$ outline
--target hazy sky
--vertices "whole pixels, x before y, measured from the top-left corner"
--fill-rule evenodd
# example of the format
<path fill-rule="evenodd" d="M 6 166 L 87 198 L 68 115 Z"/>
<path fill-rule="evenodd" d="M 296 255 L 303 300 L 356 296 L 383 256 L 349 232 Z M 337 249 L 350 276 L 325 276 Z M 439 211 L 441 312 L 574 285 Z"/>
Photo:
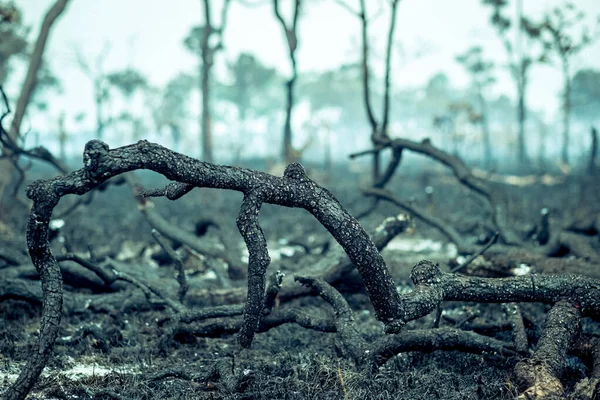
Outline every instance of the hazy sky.
<path fill-rule="evenodd" d="M 181 71 L 195 71 L 198 62 L 181 44 L 192 26 L 202 22 L 201 0 L 96 0 L 72 0 L 52 32 L 46 55 L 56 74 L 63 80 L 64 94 L 52 98 L 51 110 L 56 116 L 63 109 L 71 116 L 82 111 L 93 116 L 92 83 L 78 70 L 74 62 L 73 49 L 78 45 L 91 60 L 97 55 L 106 43 L 110 44 L 110 52 L 104 67 L 107 72 L 131 65 L 146 74 L 152 84 L 162 85 Z M 490 10 L 479 5 L 481 0 L 402 0 L 399 6 L 395 41 L 405 49 L 405 58 L 400 60 L 400 50 L 395 53 L 394 83 L 401 87 L 422 85 L 437 71 L 447 72 L 458 85 L 467 85 L 467 76 L 454 61 L 454 57 L 474 44 L 482 45 L 488 55 L 499 63 L 506 62 L 506 55 L 495 32 L 488 23 Z M 358 19 L 330 0 L 308 0 L 299 26 L 300 44 L 298 57 L 299 71 L 324 70 L 358 58 L 357 46 L 360 28 Z M 258 8 L 247 8 L 232 1 L 225 38 L 225 58 L 232 59 L 241 51 L 253 52 L 265 63 L 287 73 L 289 67 L 283 34 L 273 15 L 270 1 Z M 530 107 L 547 110 L 550 116 L 558 107 L 557 97 L 561 89 L 562 79 L 556 67 L 537 67 L 533 70 L 529 98 Z M 53 4 L 53 0 L 17 0 L 26 24 L 32 26 L 32 36 L 36 35 L 45 12 Z M 382 55 L 389 16 L 385 13 L 373 22 L 371 32 L 375 44 L 374 53 Z M 583 67 L 600 68 L 600 45 L 596 44 L 582 52 L 574 62 L 573 70 Z M 526 14 L 535 17 L 561 2 L 553 0 L 523 0 Z M 592 15 L 600 15 L 600 0 L 575 0 L 577 6 Z M 514 96 L 514 88 L 506 73 L 501 71 L 496 91 Z M 21 75 L 17 73 L 9 89 L 11 94 L 17 93 Z M 367 8 L 377 10 L 380 0 L 367 0 Z M 290 0 L 282 0 L 282 9 L 287 11 L 292 5 Z M 220 16 L 220 1 L 213 12 L 215 20 Z M 372 65 L 376 67 L 382 64 L 375 58 Z M 94 118 L 87 118 L 91 128 Z"/>

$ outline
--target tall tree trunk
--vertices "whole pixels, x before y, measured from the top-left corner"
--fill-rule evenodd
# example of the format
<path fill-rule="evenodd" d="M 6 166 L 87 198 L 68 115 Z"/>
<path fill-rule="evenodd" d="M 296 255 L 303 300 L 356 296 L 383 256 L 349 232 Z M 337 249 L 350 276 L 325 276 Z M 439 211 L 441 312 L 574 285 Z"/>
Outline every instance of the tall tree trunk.
<path fill-rule="evenodd" d="M 292 78 L 286 82 L 287 91 L 286 104 L 286 115 L 284 127 L 283 142 L 283 154 L 285 162 L 288 163 L 295 161 L 297 157 L 293 148 L 293 138 L 291 122 L 292 122 L 292 114 L 294 103 L 294 94 L 295 84 L 297 77 L 297 71 L 295 58 L 291 53 L 290 55 L 292 66 Z"/>
<path fill-rule="evenodd" d="M 203 161 L 209 162 L 213 162 L 213 147 L 212 145 L 213 141 L 211 127 L 210 96 L 210 75 L 212 67 L 212 60 L 210 60 L 211 56 L 205 53 L 212 52 L 209 50 L 203 52 L 203 60 L 201 70 L 201 91 L 202 95 L 201 108 L 202 156 Z"/>
<path fill-rule="evenodd" d="M 565 164 L 569 164 L 569 156 L 570 134 L 570 124 L 571 102 L 571 83 L 569 73 L 569 64 L 567 59 L 563 58 L 562 62 L 563 70 L 564 87 L 563 100 L 563 140 L 561 161 Z"/>
<path fill-rule="evenodd" d="M 66 144 L 68 139 L 68 135 L 66 131 L 65 122 L 65 113 L 64 111 L 60 114 L 58 123 L 59 133 L 58 140 L 59 138 L 59 149 L 60 147 L 59 156 L 63 163 L 66 163 L 67 159 L 66 152 Z"/>
<path fill-rule="evenodd" d="M 547 132 L 546 127 L 544 123 L 540 121 L 539 124 L 539 136 L 540 140 L 538 152 L 538 168 L 543 172 L 546 168 L 546 144 Z"/>
<path fill-rule="evenodd" d="M 591 138 L 591 144 L 590 157 L 589 161 L 588 170 L 589 174 L 594 174 L 596 171 L 596 163 L 598 148 L 598 133 L 595 127 L 593 125 L 590 130 Z"/>
<path fill-rule="evenodd" d="M 362 68 L 363 90 L 363 98 L 368 121 L 371 127 L 371 134 L 372 142 L 377 137 L 378 125 L 373 112 L 372 109 L 370 94 L 370 83 L 368 59 L 369 52 L 368 39 L 368 22 L 366 12 L 365 0 L 360 0 L 360 4 L 361 10 L 359 15 L 361 20 L 362 32 Z M 373 153 L 372 170 L 372 178 L 374 183 L 379 180 L 380 170 L 380 154 L 378 150 Z"/>
<path fill-rule="evenodd" d="M 31 55 L 27 74 L 21 90 L 9 131 L 8 130 L 9 139 L 16 142 L 20 134 L 20 128 L 33 92 L 37 82 L 37 76 L 43 59 L 43 55 L 49 35 L 51 29 L 54 23 L 63 12 L 68 4 L 69 0 L 57 0 L 45 15 L 34 49 Z M 3 194 L 5 189 L 12 181 L 14 174 L 14 167 L 9 159 L 5 158 L 0 161 L 0 193 L 0 203 L 2 202 Z M 3 148 L 4 155 L 10 155 L 10 149 Z"/>
<path fill-rule="evenodd" d="M 103 133 L 105 128 L 105 124 L 103 114 L 103 102 L 101 89 L 99 80 L 95 83 L 96 89 L 95 103 L 96 109 L 96 138 L 99 140 L 103 140 Z"/>
<path fill-rule="evenodd" d="M 517 151 L 518 163 L 522 166 L 529 165 L 529 159 L 527 151 L 526 136 L 527 108 L 526 106 L 527 70 L 521 59 L 519 67 L 519 75 L 517 79 L 518 104 L 517 111 L 518 128 Z"/>
<path fill-rule="evenodd" d="M 481 84 L 477 81 L 477 94 L 481 116 L 481 122 L 483 145 L 484 167 L 487 169 L 493 168 L 494 162 L 492 156 L 491 141 L 491 137 L 487 115 L 487 107 L 483 93 L 483 89 Z"/>
<path fill-rule="evenodd" d="M 292 77 L 286 82 L 287 90 L 286 113 L 286 118 L 284 126 L 282 155 L 286 163 L 298 161 L 302 153 L 297 151 L 293 148 L 293 136 L 291 124 L 294 101 L 294 91 L 297 78 L 297 63 L 295 55 L 298 45 L 297 26 L 301 8 L 302 0 L 295 0 L 292 21 L 289 25 L 284 20 L 279 8 L 279 0 L 272 1 L 274 15 L 280 23 L 286 37 L 291 65 L 292 71 Z"/>

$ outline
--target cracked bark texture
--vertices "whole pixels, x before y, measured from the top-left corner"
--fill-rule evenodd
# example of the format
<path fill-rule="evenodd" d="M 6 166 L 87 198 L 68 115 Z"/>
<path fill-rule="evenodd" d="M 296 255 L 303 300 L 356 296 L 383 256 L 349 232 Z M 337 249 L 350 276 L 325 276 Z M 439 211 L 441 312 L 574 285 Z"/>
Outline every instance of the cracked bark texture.
<path fill-rule="evenodd" d="M 558 399 L 564 397 L 564 389 L 560 379 L 565 369 L 567 358 L 567 352 L 581 329 L 581 311 L 577 305 L 571 301 L 561 300 L 555 304 L 548 314 L 544 331 L 538 343 L 538 347 L 531 358 L 520 361 L 515 367 L 515 374 L 517 381 L 523 392 L 518 398 L 527 399 L 533 398 L 538 399 Z"/>
<path fill-rule="evenodd" d="M 296 280 L 315 289 L 324 300 L 331 305 L 335 312 L 335 330 L 346 350 L 355 362 L 355 363 L 371 373 L 376 373 L 382 365 L 398 353 L 414 351 L 429 352 L 442 350 L 453 351 L 461 351 L 469 353 L 513 356 L 517 354 L 512 344 L 475 333 L 452 328 L 446 328 L 405 330 L 399 334 L 383 336 L 371 343 L 367 342 L 357 330 L 354 321 L 352 310 L 342 295 L 332 286 L 321 279 L 306 277 L 296 277 Z"/>
<path fill-rule="evenodd" d="M 84 167 L 67 175 L 34 182 L 27 188 L 27 195 L 33 202 L 28 225 L 27 238 L 30 256 L 41 278 L 44 298 L 40 334 L 35 349 L 17 380 L 4 396 L 8 399 L 21 399 L 25 397 L 41 373 L 52 351 L 61 317 L 62 301 L 62 281 L 59 265 L 49 249 L 48 226 L 54 208 L 62 197 L 69 194 L 83 195 L 113 177 L 129 171 L 140 169 L 152 170 L 175 182 L 169 186 L 175 197 L 185 194 L 193 187 L 201 187 L 236 190 L 245 194 L 237 224 L 246 242 L 253 244 L 248 253 L 253 254 L 251 271 L 255 272 L 249 279 L 248 302 L 244 315 L 245 336 L 239 336 L 242 346 L 249 346 L 262 309 L 264 294 L 264 276 L 258 277 L 268 264 L 268 255 L 264 238 L 255 240 L 260 227 L 257 221 L 260 203 L 267 203 L 306 209 L 331 233 L 344 249 L 360 273 L 379 320 L 384 321 L 388 332 L 397 332 L 402 326 L 400 298 L 384 261 L 373 242 L 355 218 L 346 211 L 330 192 L 310 180 L 300 164 L 294 163 L 287 167 L 283 177 L 277 177 L 264 173 L 236 167 L 220 166 L 200 161 L 172 151 L 162 146 L 144 141 L 111 150 L 106 144 L 98 140 L 92 140 L 86 144 L 83 157 Z M 260 295 L 261 303 L 256 301 Z"/>
<path fill-rule="evenodd" d="M 407 322 L 424 316 L 435 310 L 442 301 L 464 301 L 486 303 L 539 302 L 553 304 L 567 298 L 581 308 L 581 313 L 596 320 L 600 318 L 600 280 L 570 274 L 560 275 L 532 275 L 504 278 L 485 278 L 465 276 L 460 274 L 446 273 L 440 271 L 437 265 L 430 261 L 424 260 L 416 264 L 410 276 L 415 286 L 412 292 L 401 295 L 401 312 L 403 316 L 403 321 Z"/>

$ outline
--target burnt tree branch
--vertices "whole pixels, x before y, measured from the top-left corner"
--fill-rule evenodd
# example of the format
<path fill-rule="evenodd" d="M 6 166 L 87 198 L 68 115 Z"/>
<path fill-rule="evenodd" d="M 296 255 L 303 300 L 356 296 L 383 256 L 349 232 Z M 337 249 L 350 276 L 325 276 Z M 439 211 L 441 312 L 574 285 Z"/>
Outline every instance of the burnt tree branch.
<path fill-rule="evenodd" d="M 548 314 L 544 331 L 538 343 L 538 347 L 531 358 L 520 361 L 515 367 L 515 373 L 517 381 L 523 392 L 519 398 L 527 399 L 533 397 L 539 399 L 552 399 L 564 396 L 564 389 L 560 379 L 565 369 L 567 353 L 581 327 L 580 321 L 582 314 L 578 304 L 568 300 L 561 300 L 555 304 Z"/>
<path fill-rule="evenodd" d="M 504 278 L 489 278 L 473 277 L 450 273 L 444 273 L 431 261 L 425 260 L 416 264 L 411 274 L 411 278 L 416 287 L 412 292 L 401 295 L 401 307 L 405 322 L 420 318 L 435 310 L 442 301 L 467 301 L 487 303 L 538 302 L 553 304 L 563 299 L 568 299 L 581 308 L 581 313 L 596 320 L 600 319 L 600 281 L 582 276 L 569 274 L 553 275 L 528 275 Z"/>
<path fill-rule="evenodd" d="M 331 193 L 308 178 L 302 166 L 296 163 L 288 165 L 282 178 L 242 168 L 215 165 L 197 160 L 172 151 L 162 146 L 144 141 L 111 150 L 102 141 L 92 140 L 86 144 L 83 157 L 84 167 L 67 175 L 34 182 L 27 188 L 27 195 L 33 202 L 27 228 L 27 240 L 30 256 L 41 278 L 44 301 L 39 338 L 31 357 L 15 383 L 7 392 L 7 399 L 23 399 L 38 378 L 51 354 L 61 318 L 63 292 L 60 268 L 49 246 L 49 225 L 52 213 L 62 197 L 69 194 L 83 195 L 111 178 L 126 172 L 141 169 L 152 170 L 184 185 L 241 191 L 245 195 L 238 219 L 238 226 L 246 242 L 250 244 L 249 301 L 244 312 L 244 335 L 239 338 L 243 346 L 250 345 L 252 332 L 258 320 L 256 313 L 261 311 L 263 302 L 256 304 L 257 297 L 264 298 L 264 277 L 258 275 L 268 264 L 266 243 L 256 235 L 261 231 L 257 219 L 261 202 L 305 209 L 313 215 L 338 241 L 361 274 L 368 294 L 376 311 L 377 318 L 385 323 L 389 332 L 396 332 L 401 328 L 403 319 L 399 295 L 385 263 L 373 242 L 355 218 L 348 213 Z"/>
<path fill-rule="evenodd" d="M 397 151 L 404 149 L 425 155 L 444 165 L 450 169 L 459 182 L 474 192 L 484 197 L 490 206 L 493 222 L 501 237 L 507 244 L 520 244 L 521 240 L 508 226 L 506 211 L 506 200 L 500 191 L 496 189 L 488 182 L 475 176 L 462 160 L 441 150 L 434 146 L 429 139 L 418 142 L 400 138 L 384 140 L 380 146 L 389 147 Z M 367 154 L 368 151 L 353 154 L 349 157 L 353 158 Z"/>
<path fill-rule="evenodd" d="M 405 330 L 399 334 L 384 336 L 371 343 L 367 343 L 356 329 L 351 309 L 344 297 L 333 287 L 320 279 L 305 277 L 296 277 L 296 280 L 315 289 L 324 300 L 331 305 L 335 313 L 335 329 L 349 354 L 357 364 L 368 371 L 375 372 L 392 357 L 402 352 L 416 351 L 429 352 L 441 350 L 460 351 L 479 354 L 484 353 L 512 356 L 517 354 L 512 344 L 475 333 L 452 328 Z"/>

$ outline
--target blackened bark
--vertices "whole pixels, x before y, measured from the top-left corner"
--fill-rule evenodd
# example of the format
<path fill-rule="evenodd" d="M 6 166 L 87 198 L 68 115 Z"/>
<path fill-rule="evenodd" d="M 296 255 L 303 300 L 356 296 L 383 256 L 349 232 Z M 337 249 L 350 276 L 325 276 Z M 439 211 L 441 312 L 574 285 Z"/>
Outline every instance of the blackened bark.
<path fill-rule="evenodd" d="M 416 264 L 411 275 L 415 288 L 413 292 L 401 296 L 401 305 L 405 322 L 419 318 L 428 314 L 436 309 L 441 301 L 470 301 L 484 303 L 541 302 L 549 304 L 553 304 L 563 299 L 568 299 L 579 307 L 583 315 L 598 320 L 600 316 L 600 285 L 598 280 L 576 275 L 567 274 L 561 275 L 531 275 L 503 278 L 489 278 L 473 277 L 441 272 L 437 266 L 430 261 L 425 260 Z"/>
<path fill-rule="evenodd" d="M 397 332 L 402 326 L 400 297 L 383 259 L 369 236 L 360 225 L 341 205 L 331 193 L 308 178 L 302 166 L 296 163 L 288 165 L 282 178 L 264 173 L 240 168 L 215 165 L 197 160 L 145 141 L 111 150 L 104 142 L 93 140 L 86 144 L 83 160 L 85 168 L 48 180 L 39 180 L 28 186 L 27 195 L 33 202 L 28 226 L 27 239 L 30 256 L 41 277 L 44 299 L 40 333 L 35 350 L 15 383 L 7 392 L 7 399 L 23 399 L 38 378 L 51 354 L 61 317 L 62 299 L 62 281 L 59 265 L 51 252 L 48 239 L 49 223 L 52 212 L 62 196 L 69 194 L 82 195 L 120 174 L 137 169 L 153 170 L 176 182 L 167 186 L 164 192 L 167 197 L 177 198 L 195 187 L 204 187 L 236 190 L 245 194 L 237 225 L 250 249 L 249 298 L 244 314 L 243 333 L 239 340 L 243 346 L 249 346 L 262 308 L 256 299 L 264 299 L 264 278 L 261 274 L 269 264 L 266 244 L 257 221 L 260 204 L 264 202 L 289 207 L 304 208 L 317 218 L 341 245 L 361 274 L 379 320 L 385 322 L 388 332 Z"/>
<path fill-rule="evenodd" d="M 505 204 L 507 202 L 500 191 L 494 189 L 490 183 L 473 175 L 471 171 L 460 158 L 454 156 L 439 149 L 432 145 L 429 139 L 418 142 L 398 138 L 393 140 L 389 139 L 384 142 L 386 147 L 389 147 L 396 151 L 404 149 L 426 155 L 432 158 L 451 169 L 455 177 L 464 185 L 476 193 L 484 197 L 490 206 L 492 215 L 493 222 L 499 233 L 501 238 L 508 244 L 517 244 L 521 242 L 517 235 L 508 227 Z M 375 149 L 349 155 L 352 158 L 379 151 L 376 147 Z"/>
<path fill-rule="evenodd" d="M 526 399 L 530 396 L 541 399 L 563 398 L 564 394 L 564 389 L 560 379 L 567 363 L 567 352 L 581 329 L 581 311 L 578 304 L 568 300 L 561 300 L 555 304 L 548 314 L 544 331 L 538 343 L 538 347 L 532 357 L 519 362 L 515 367 L 515 374 L 518 383 Z"/>

